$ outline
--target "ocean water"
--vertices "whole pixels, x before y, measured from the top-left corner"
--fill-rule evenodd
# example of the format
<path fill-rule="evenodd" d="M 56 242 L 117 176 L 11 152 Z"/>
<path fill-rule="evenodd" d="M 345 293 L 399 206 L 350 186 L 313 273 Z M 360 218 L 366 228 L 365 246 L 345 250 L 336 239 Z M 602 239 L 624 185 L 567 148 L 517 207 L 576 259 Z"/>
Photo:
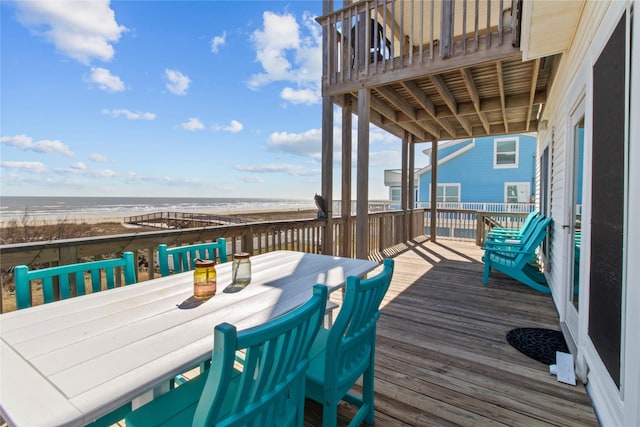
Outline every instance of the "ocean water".
<path fill-rule="evenodd" d="M 168 211 L 175 212 L 208 213 L 216 214 L 234 212 L 265 211 L 289 209 L 315 209 L 315 204 L 312 196 L 307 200 L 298 200 L 259 198 L 183 198 L 161 197 L 27 197 L 1 196 L 0 201 L 0 217 L 3 221 L 27 217 L 41 219 L 56 218 L 101 217 L 110 218 L 121 217 Z"/>

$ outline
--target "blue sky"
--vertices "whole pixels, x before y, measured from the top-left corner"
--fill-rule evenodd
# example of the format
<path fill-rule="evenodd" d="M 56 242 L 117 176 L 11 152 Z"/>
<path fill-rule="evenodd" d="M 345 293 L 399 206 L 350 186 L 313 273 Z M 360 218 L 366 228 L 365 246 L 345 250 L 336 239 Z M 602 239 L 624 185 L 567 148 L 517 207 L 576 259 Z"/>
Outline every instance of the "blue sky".
<path fill-rule="evenodd" d="M 321 90 L 321 29 L 313 18 L 321 13 L 321 1 L 270 2 L 266 1 L 42 1 L 0 2 L 1 30 L 0 192 L 4 195 L 267 197 L 306 199 L 321 191 Z M 376 128 L 371 130 L 369 199 L 387 199 L 382 170 L 400 167 L 400 140 Z M 334 195 L 340 195 L 340 123 L 335 124 L 335 160 Z M 354 116 L 354 136 L 358 121 Z"/>

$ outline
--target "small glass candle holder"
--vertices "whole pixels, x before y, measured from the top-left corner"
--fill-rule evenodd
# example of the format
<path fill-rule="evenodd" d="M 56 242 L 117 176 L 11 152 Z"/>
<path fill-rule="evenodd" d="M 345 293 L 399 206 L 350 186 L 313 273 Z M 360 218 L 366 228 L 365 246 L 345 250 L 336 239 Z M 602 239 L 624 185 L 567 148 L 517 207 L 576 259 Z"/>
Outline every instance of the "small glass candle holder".
<path fill-rule="evenodd" d="M 208 298 L 215 295 L 217 286 L 217 275 L 215 267 L 215 262 L 212 260 L 199 260 L 201 259 L 195 261 L 194 279 L 194 296 L 197 298 Z"/>
<path fill-rule="evenodd" d="M 237 253 L 233 255 L 232 272 L 232 286 L 244 287 L 248 285 L 251 281 L 251 266 L 250 255 L 247 253 Z"/>

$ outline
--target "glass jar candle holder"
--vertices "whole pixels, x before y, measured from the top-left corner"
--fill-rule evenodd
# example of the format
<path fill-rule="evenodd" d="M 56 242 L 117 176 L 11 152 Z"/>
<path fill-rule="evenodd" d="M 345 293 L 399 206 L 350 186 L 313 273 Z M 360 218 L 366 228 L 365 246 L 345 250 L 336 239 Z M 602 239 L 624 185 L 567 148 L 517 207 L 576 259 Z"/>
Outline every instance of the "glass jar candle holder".
<path fill-rule="evenodd" d="M 217 275 L 215 267 L 215 262 L 212 260 L 199 260 L 201 259 L 195 261 L 194 279 L 194 296 L 197 298 L 208 298 L 215 295 L 217 286 Z"/>
<path fill-rule="evenodd" d="M 247 253 L 237 253 L 233 255 L 232 272 L 232 285 L 242 287 L 247 286 L 251 281 L 251 266 L 250 255 Z"/>

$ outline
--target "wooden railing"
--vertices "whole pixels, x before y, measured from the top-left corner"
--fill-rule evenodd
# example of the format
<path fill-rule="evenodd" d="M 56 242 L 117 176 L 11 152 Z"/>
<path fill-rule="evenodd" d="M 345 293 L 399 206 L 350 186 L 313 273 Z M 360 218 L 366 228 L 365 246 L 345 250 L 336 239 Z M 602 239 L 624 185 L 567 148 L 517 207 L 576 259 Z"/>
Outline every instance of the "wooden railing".
<path fill-rule="evenodd" d="M 327 253 L 339 256 L 355 257 L 355 216 L 345 217 L 334 217 L 330 221 L 333 232 L 333 243 L 328 247 L 323 241 L 324 231 L 329 221 L 322 219 L 264 222 L 175 230 L 167 230 L 106 236 L 4 245 L 0 245 L 0 268 L 2 272 L 3 297 L 7 297 L 13 284 L 11 268 L 17 265 L 27 265 L 33 268 L 69 264 L 119 256 L 126 251 L 133 251 L 138 261 L 137 271 L 138 281 L 151 279 L 160 274 L 156 269 L 156 251 L 159 244 L 174 246 L 212 241 L 220 237 L 227 238 L 227 253 L 246 252 L 257 254 L 282 249 L 295 250 L 310 253 Z M 370 213 L 368 219 L 368 251 L 370 259 L 382 260 L 385 250 L 418 236 L 428 235 L 432 218 L 430 210 L 419 209 L 411 211 L 393 211 Z M 480 246 L 491 226 L 520 227 L 527 213 L 479 212 L 471 210 L 439 209 L 436 216 L 438 238 L 475 240 Z M 7 309 L 11 309 L 15 304 L 7 304 Z M 0 313 L 5 309 L 0 303 Z"/>
<path fill-rule="evenodd" d="M 159 274 L 155 267 L 157 246 L 162 243 L 173 246 L 212 241 L 220 237 L 226 238 L 228 246 L 227 253 L 245 252 L 256 254 L 282 249 L 295 250 L 310 253 L 328 253 L 340 256 L 354 257 L 355 216 L 330 219 L 334 237 L 330 248 L 323 242 L 324 230 L 329 222 L 325 219 L 261 222 L 233 225 L 135 233 L 107 236 L 14 244 L 0 246 L 0 268 L 2 272 L 3 296 L 6 296 L 13 283 L 11 271 L 15 265 L 27 265 L 33 268 L 69 264 L 119 256 L 126 251 L 133 251 L 138 262 L 137 273 L 139 281 L 153 278 Z M 409 222 L 413 221 L 416 234 L 422 234 L 424 211 L 418 210 L 411 214 L 397 211 L 376 213 L 369 216 L 369 251 L 371 259 L 381 259 L 381 250 L 400 243 L 412 237 L 407 234 Z M 0 304 L 0 312 L 4 309 Z"/>
<path fill-rule="evenodd" d="M 441 1 L 406 0 L 361 0 L 317 19 L 323 29 L 327 50 L 326 70 L 323 77 L 325 88 L 361 80 L 365 77 L 424 65 L 438 60 L 464 55 L 497 46 L 517 44 L 517 0 L 463 0 Z"/>

